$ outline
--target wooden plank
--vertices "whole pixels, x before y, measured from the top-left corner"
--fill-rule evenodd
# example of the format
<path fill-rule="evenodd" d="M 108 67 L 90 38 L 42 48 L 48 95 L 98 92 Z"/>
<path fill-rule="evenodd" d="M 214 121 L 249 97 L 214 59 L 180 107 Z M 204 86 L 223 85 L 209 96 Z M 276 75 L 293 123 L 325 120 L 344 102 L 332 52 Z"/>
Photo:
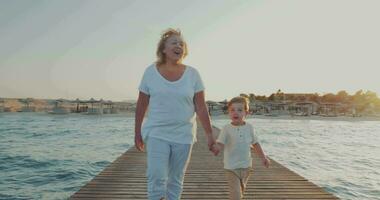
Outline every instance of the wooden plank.
<path fill-rule="evenodd" d="M 146 188 L 147 188 L 145 172 L 146 168 L 146 154 L 139 152 L 133 147 L 119 157 L 89 182 L 78 191 L 71 196 L 70 199 L 125 199 L 147 199 Z M 318 199 L 322 200 L 339 199 L 333 195 L 328 193 L 321 188 L 275 161 L 271 159 L 272 165 L 267 169 L 262 166 L 258 157 L 253 154 L 253 171 L 246 190 L 244 199 L 295 199 Z M 210 200 L 217 199 L 228 199 L 228 187 L 223 170 L 222 155 L 215 157 L 208 150 L 203 130 L 198 129 L 198 142 L 194 145 L 191 160 L 185 176 L 184 187 L 182 199 L 206 199 Z M 220 132 L 215 127 L 214 132 Z"/>

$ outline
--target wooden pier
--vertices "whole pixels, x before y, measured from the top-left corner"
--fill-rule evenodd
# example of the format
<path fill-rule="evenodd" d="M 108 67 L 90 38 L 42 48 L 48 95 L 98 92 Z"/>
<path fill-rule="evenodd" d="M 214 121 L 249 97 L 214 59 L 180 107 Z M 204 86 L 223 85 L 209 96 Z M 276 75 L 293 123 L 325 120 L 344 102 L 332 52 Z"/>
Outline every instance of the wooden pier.
<path fill-rule="evenodd" d="M 146 154 L 139 152 L 134 148 L 131 148 L 118 158 L 101 172 L 92 180 L 69 198 L 72 199 L 137 199 L 147 199 L 146 188 L 146 178 L 145 174 L 146 166 Z M 269 168 L 263 167 L 258 157 L 254 154 L 253 172 L 248 183 L 244 199 L 298 199 L 329 200 L 338 198 L 328 193 L 321 188 L 273 160 Z M 222 159 L 222 151 L 219 156 L 215 157 L 208 151 L 203 129 L 198 129 L 198 142 L 194 144 L 192 156 L 185 178 L 183 194 L 181 199 L 199 199 L 208 200 L 223 199 L 228 200 L 228 189 L 226 180 L 224 174 Z M 215 132 L 220 131 L 215 128 Z"/>

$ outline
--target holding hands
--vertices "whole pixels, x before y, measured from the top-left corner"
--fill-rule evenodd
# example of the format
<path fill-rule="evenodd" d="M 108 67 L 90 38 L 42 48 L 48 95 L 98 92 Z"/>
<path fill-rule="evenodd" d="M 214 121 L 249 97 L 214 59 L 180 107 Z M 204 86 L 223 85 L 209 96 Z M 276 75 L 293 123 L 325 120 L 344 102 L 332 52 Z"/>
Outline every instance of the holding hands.
<path fill-rule="evenodd" d="M 220 149 L 216 148 L 215 143 L 216 145 L 216 141 L 212 133 L 208 134 L 207 133 L 207 138 L 209 151 L 210 151 L 215 155 L 213 156 L 217 156 L 219 154 L 219 150 Z"/>

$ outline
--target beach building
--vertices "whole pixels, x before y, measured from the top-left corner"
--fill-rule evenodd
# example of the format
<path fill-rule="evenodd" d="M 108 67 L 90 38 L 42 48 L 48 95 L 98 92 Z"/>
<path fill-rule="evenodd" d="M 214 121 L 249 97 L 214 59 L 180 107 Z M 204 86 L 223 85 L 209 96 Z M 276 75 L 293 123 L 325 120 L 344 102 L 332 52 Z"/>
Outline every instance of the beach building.
<path fill-rule="evenodd" d="M 55 100 L 54 104 L 54 108 L 53 106 L 52 111 L 48 112 L 51 114 L 68 114 L 69 112 L 68 108 L 67 108 L 63 105 L 67 102 L 66 101 L 62 99 L 57 99 L 59 100 Z"/>
<path fill-rule="evenodd" d="M 319 106 L 319 115 L 322 116 L 330 117 L 334 117 L 338 116 L 338 108 L 339 110 L 342 106 L 342 104 L 338 103 L 321 103 Z"/>
<path fill-rule="evenodd" d="M 265 109 L 264 102 L 256 100 L 255 101 L 251 101 L 249 104 L 249 112 L 253 114 L 260 115 L 264 114 L 265 113 Z"/>
<path fill-rule="evenodd" d="M 353 104 L 349 103 L 337 103 L 337 110 L 336 108 L 337 115 L 342 116 L 355 116 L 356 110 L 356 108 Z"/>
<path fill-rule="evenodd" d="M 268 102 L 270 103 L 266 106 L 269 107 L 270 114 L 275 115 L 289 115 L 290 113 L 289 109 L 291 105 L 292 102 L 288 101 L 281 101 L 277 102 Z"/>
<path fill-rule="evenodd" d="M 75 108 L 71 110 L 73 111 L 71 112 L 80 113 L 86 113 L 88 109 L 88 105 L 87 105 L 86 101 L 81 101 L 78 97 L 76 100 L 71 103 L 75 103 Z"/>
<path fill-rule="evenodd" d="M 76 100 L 71 102 L 72 103 L 76 104 L 75 105 L 72 109 L 71 112 L 88 114 L 92 115 L 92 114 L 96 115 L 99 114 L 103 114 L 103 100 L 96 100 L 93 98 L 92 98 L 89 100 L 81 100 L 77 98 Z"/>
<path fill-rule="evenodd" d="M 74 108 L 72 108 L 72 112 L 78 113 L 82 113 L 92 115 L 117 113 L 118 111 L 116 107 L 114 106 L 115 104 L 111 101 L 104 101 L 103 99 L 97 100 L 96 101 L 93 97 L 89 100 L 81 100 L 77 98 L 74 102 L 70 102 L 75 104 Z"/>
<path fill-rule="evenodd" d="M 290 100 L 283 100 L 281 101 L 266 101 L 268 102 L 260 101 L 255 101 L 250 103 L 250 110 L 252 114 L 259 115 L 275 116 L 284 115 L 291 115 L 308 116 L 313 114 L 317 114 L 318 112 L 319 104 L 311 101 L 303 101 L 297 102 Z"/>
<path fill-rule="evenodd" d="M 90 105 L 87 110 L 87 113 L 86 114 L 92 115 L 96 115 L 103 114 L 103 102 L 102 98 L 101 100 L 96 100 L 93 98 L 90 99 L 90 100 L 85 103 L 89 103 Z"/>
<path fill-rule="evenodd" d="M 136 108 L 136 104 L 135 102 L 131 102 L 123 101 L 121 102 L 113 102 L 113 109 L 117 110 L 116 111 L 116 113 L 123 113 L 130 112 L 134 112 Z"/>
<path fill-rule="evenodd" d="M 113 102 L 109 100 L 110 101 L 104 101 L 103 103 L 104 107 L 103 110 L 103 114 L 115 114 L 119 112 L 117 108 Z"/>
<path fill-rule="evenodd" d="M 135 112 L 136 111 L 137 103 L 128 103 L 127 107 L 127 111 L 131 111 Z"/>
<path fill-rule="evenodd" d="M 257 101 L 250 102 L 250 113 L 257 115 L 263 115 L 272 116 L 285 115 L 289 114 L 288 107 L 289 107 L 289 103 L 285 101 L 271 101 L 267 102 L 261 101 L 255 100 Z"/>
<path fill-rule="evenodd" d="M 307 116 L 314 115 L 318 113 L 319 104 L 310 101 L 306 101 L 302 102 L 293 102 L 289 108 L 291 115 L 302 116 Z"/>
<path fill-rule="evenodd" d="M 35 112 L 36 110 L 36 109 L 33 105 L 32 107 L 33 99 L 31 98 L 27 98 L 25 99 L 19 99 L 19 103 L 20 102 L 24 105 L 20 108 L 22 109 L 18 112 Z"/>
<path fill-rule="evenodd" d="M 250 113 L 258 115 L 271 115 L 271 114 L 273 110 L 273 106 L 272 108 L 273 102 L 255 101 L 254 102 L 250 102 L 249 107 L 250 105 Z"/>
<path fill-rule="evenodd" d="M 225 113 L 224 110 L 226 110 L 226 103 L 222 102 L 208 101 L 206 101 L 207 107 L 208 105 L 209 114 L 212 116 L 221 115 Z"/>

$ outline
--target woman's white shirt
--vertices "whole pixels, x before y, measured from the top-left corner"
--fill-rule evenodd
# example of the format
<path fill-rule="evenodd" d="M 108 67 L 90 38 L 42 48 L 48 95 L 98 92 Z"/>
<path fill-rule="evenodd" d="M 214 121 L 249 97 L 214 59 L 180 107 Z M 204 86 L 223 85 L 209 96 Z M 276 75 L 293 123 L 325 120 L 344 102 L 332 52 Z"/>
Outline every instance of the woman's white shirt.
<path fill-rule="evenodd" d="M 142 131 L 143 140 L 145 141 L 148 137 L 152 137 L 172 142 L 183 144 L 193 144 L 196 140 L 196 129 L 194 99 L 195 92 L 196 93 L 204 90 L 204 86 L 201 78 L 197 70 L 190 66 L 185 66 L 185 70 L 180 78 L 175 81 L 169 81 L 162 76 L 157 69 L 156 64 L 151 64 L 145 71 L 138 90 L 150 96 L 149 103 L 148 112 L 143 124 Z"/>

